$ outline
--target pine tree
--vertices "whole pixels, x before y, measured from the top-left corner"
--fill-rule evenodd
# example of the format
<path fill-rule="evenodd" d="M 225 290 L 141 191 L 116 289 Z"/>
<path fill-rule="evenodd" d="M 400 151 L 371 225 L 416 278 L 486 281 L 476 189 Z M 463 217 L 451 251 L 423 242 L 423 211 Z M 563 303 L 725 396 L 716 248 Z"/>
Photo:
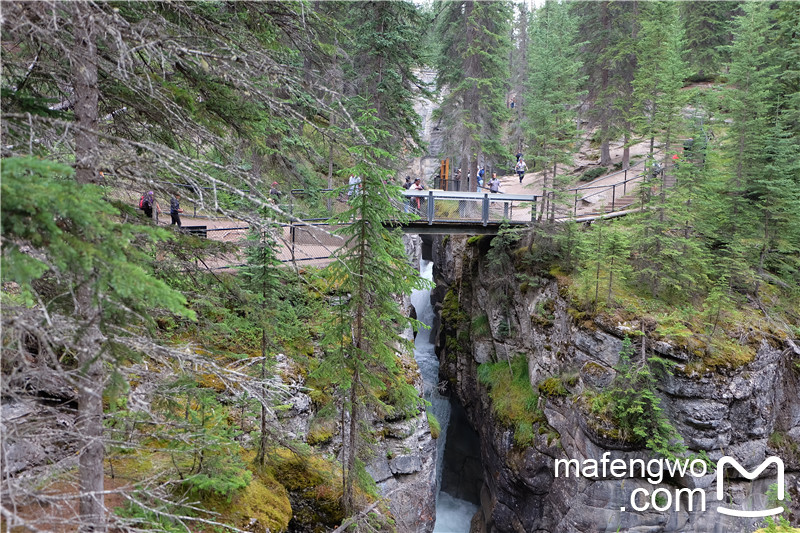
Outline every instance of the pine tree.
<path fill-rule="evenodd" d="M 729 58 L 726 47 L 731 41 L 731 34 L 729 28 L 729 22 L 739 11 L 741 2 L 733 1 L 722 2 L 706 1 L 694 1 L 680 3 L 680 13 L 685 29 L 687 57 L 691 73 L 689 79 L 698 81 L 713 79 L 721 73 L 723 66 Z"/>
<path fill-rule="evenodd" d="M 586 101 L 589 105 L 588 116 L 590 126 L 599 128 L 593 139 L 600 144 L 600 166 L 611 165 L 610 142 L 619 137 L 621 132 L 629 132 L 629 118 L 620 111 L 619 99 L 630 92 L 633 64 L 630 60 L 632 38 L 635 34 L 639 2 L 602 1 L 598 2 L 574 2 L 569 4 L 579 22 L 578 36 L 582 43 L 581 50 L 585 79 Z"/>
<path fill-rule="evenodd" d="M 666 169 L 671 160 L 670 148 L 682 125 L 681 112 L 685 99 L 681 91 L 686 73 L 686 68 L 682 56 L 682 26 L 680 22 L 677 4 L 669 2 L 651 2 L 642 7 L 642 18 L 637 51 L 637 69 L 633 82 L 633 104 L 638 118 L 634 121 L 638 134 L 650 140 L 650 157 L 654 158 L 654 145 L 656 138 L 663 141 L 662 168 Z"/>
<path fill-rule="evenodd" d="M 424 283 L 408 262 L 399 233 L 386 228 L 383 223 L 389 217 L 406 217 L 395 208 L 401 188 L 390 184 L 391 170 L 381 168 L 377 162 L 389 159 L 390 155 L 377 148 L 386 132 L 375 126 L 381 122 L 367 109 L 359 120 L 360 143 L 351 148 L 356 164 L 345 172 L 361 177 L 361 190 L 351 198 L 348 210 L 340 215 L 341 219 L 353 222 L 340 230 L 346 241 L 328 270 L 330 278 L 337 291 L 338 313 L 327 334 L 329 349 L 317 375 L 335 384 L 342 393 L 342 404 L 348 416 L 342 459 L 343 469 L 343 497 L 345 508 L 351 513 L 356 507 L 356 486 L 363 464 L 362 419 L 368 407 L 384 414 L 407 415 L 417 412 L 422 401 L 413 386 L 408 384 L 398 363 L 400 344 L 399 333 L 408 320 L 400 311 L 396 296 L 408 293 Z"/>
<path fill-rule="evenodd" d="M 278 286 L 277 267 L 280 263 L 276 256 L 275 224 L 271 223 L 268 217 L 269 213 L 267 209 L 262 209 L 263 217 L 260 224 L 255 224 L 249 235 L 249 245 L 247 249 L 248 264 L 241 270 L 241 274 L 257 296 L 257 301 L 261 314 L 259 318 L 261 334 L 261 359 L 260 378 L 262 382 L 262 398 L 266 398 L 266 386 L 265 382 L 269 365 L 267 354 L 270 334 L 270 329 L 274 329 L 275 321 L 275 293 Z M 263 466 L 266 460 L 269 437 L 267 430 L 268 413 L 266 402 L 262 400 L 261 405 L 260 424 L 261 432 L 256 462 Z"/>
<path fill-rule="evenodd" d="M 442 42 L 437 64 L 437 86 L 446 91 L 440 110 L 447 135 L 445 139 L 445 150 L 458 154 L 459 165 L 470 177 L 470 184 L 462 179 L 461 190 L 475 190 L 479 163 L 486 161 L 498 162 L 507 160 L 510 155 L 507 148 L 503 146 L 501 134 L 509 115 L 505 104 L 509 77 L 508 58 L 511 44 L 508 36 L 512 10 L 509 2 L 483 2 L 468 0 L 463 3 L 439 2 L 437 32 Z"/>
<path fill-rule="evenodd" d="M 778 141 L 775 136 L 781 129 L 775 128 L 778 102 L 776 95 L 779 73 L 776 57 L 777 51 L 770 41 L 774 32 L 772 15 L 768 5 L 747 2 L 743 7 L 743 15 L 734 20 L 734 40 L 731 46 L 730 84 L 726 100 L 732 122 L 725 140 L 725 150 L 730 162 L 727 168 L 724 187 L 726 208 L 723 216 L 718 219 L 718 232 L 716 237 L 725 243 L 722 257 L 726 265 L 725 270 L 734 287 L 752 291 L 754 280 L 749 265 L 758 264 L 764 244 L 762 240 L 770 234 L 769 210 L 764 210 L 773 200 L 764 188 L 772 180 L 771 157 Z"/>
<path fill-rule="evenodd" d="M 348 50 L 350 57 L 345 93 L 356 95 L 373 105 L 382 127 L 388 134 L 383 142 L 382 148 L 394 155 L 418 150 L 420 145 L 419 130 L 420 120 L 414 108 L 414 99 L 421 88 L 423 96 L 428 93 L 415 71 L 422 64 L 422 18 L 415 6 L 408 2 L 345 2 L 349 24 L 360 29 L 353 34 L 354 50 Z"/>
<path fill-rule="evenodd" d="M 570 164 L 576 147 L 578 131 L 576 124 L 577 108 L 581 94 L 578 89 L 584 81 L 580 75 L 581 63 L 577 56 L 577 21 L 570 15 L 567 4 L 548 2 L 533 14 L 529 31 L 530 40 L 528 85 L 525 98 L 526 104 L 524 129 L 526 134 L 526 143 L 533 151 L 532 163 L 542 167 L 544 172 L 543 195 L 539 219 L 555 218 L 555 187 L 559 164 Z"/>
<path fill-rule="evenodd" d="M 186 316 L 193 316 L 183 296 L 155 277 L 149 267 L 150 257 L 142 242 L 155 242 L 168 238 L 169 233 L 164 230 L 120 222 L 121 212 L 103 198 L 103 190 L 92 184 L 82 184 L 70 179 L 74 172 L 69 166 L 32 158 L 4 158 L 2 173 L 2 231 L 4 236 L 3 279 L 18 283 L 32 304 L 38 301 L 39 307 L 4 309 L 4 314 L 17 317 L 7 323 L 18 333 L 36 332 L 43 350 L 37 354 L 41 373 L 52 372 L 78 390 L 78 429 L 80 436 L 80 529 L 84 531 L 102 531 L 106 530 L 103 465 L 104 454 L 102 397 L 108 378 L 107 365 L 116 365 L 119 347 L 139 337 L 136 329 L 156 306 Z M 71 370 L 49 359 L 55 341 L 76 356 L 76 365 Z M 51 298 L 40 295 L 35 282 L 53 285 L 59 297 Z"/>

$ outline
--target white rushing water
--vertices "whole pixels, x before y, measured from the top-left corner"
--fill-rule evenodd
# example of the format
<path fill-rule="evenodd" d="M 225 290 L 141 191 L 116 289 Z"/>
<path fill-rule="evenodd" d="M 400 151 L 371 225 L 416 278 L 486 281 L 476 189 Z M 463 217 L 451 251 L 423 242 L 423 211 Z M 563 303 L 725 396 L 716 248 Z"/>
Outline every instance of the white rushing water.
<path fill-rule="evenodd" d="M 469 533 L 471 518 L 477 510 L 477 506 L 469 502 L 461 500 L 439 490 L 441 482 L 443 458 L 450 415 L 450 400 L 439 394 L 438 383 L 439 362 L 434 351 L 434 346 L 430 341 L 430 329 L 423 329 L 418 334 L 415 343 L 415 358 L 422 374 L 424 385 L 424 397 L 432 404 L 429 408 L 441 425 L 441 432 L 437 442 L 437 509 L 434 533 Z M 433 311 L 430 301 L 430 290 L 419 290 L 412 293 L 411 301 L 416 310 L 418 320 L 430 327 L 433 322 Z M 432 279 L 432 262 L 423 260 L 421 266 L 421 276 L 428 280 Z"/>

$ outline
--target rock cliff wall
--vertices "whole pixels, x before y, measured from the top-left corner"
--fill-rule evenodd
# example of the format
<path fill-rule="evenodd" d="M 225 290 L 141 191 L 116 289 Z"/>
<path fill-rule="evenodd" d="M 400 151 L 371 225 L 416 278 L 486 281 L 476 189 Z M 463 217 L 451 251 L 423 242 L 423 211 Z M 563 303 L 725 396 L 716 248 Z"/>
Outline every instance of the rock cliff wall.
<path fill-rule="evenodd" d="M 651 451 L 619 438 L 589 410 L 584 400 L 591 391 L 601 391 L 612 382 L 626 332 L 642 327 L 638 324 L 608 324 L 599 319 L 578 321 L 554 279 L 545 280 L 534 287 L 512 282 L 504 299 L 491 292 L 496 286 L 486 260 L 487 240 L 449 237 L 434 244 L 434 297 L 441 322 L 436 332 L 441 376 L 447 378 L 480 436 L 484 478 L 480 511 L 473 521 L 473 532 L 700 532 L 752 532 L 762 519 L 729 517 L 716 511 L 718 504 L 735 509 L 762 510 L 768 508 L 765 493 L 777 477 L 772 467 L 753 483 L 728 468 L 724 485 L 724 504 L 716 498 L 716 475 L 667 475 L 656 485 L 637 475 L 579 477 L 556 471 L 556 460 L 625 460 L 640 459 L 645 463 L 655 457 Z M 692 373 L 688 355 L 665 342 L 647 342 L 645 350 L 676 362 L 673 373 L 660 379 L 656 388 L 662 407 L 692 453 L 705 452 L 714 464 L 722 456 L 730 456 L 751 471 L 769 456 L 781 456 L 786 468 L 786 489 L 793 501 L 787 514 L 795 525 L 800 519 L 800 372 L 797 364 L 800 354 L 792 342 L 762 341 L 753 362 L 735 370 Z M 537 407 L 547 419 L 535 429 L 531 445 L 515 444 L 514 430 L 497 420 L 487 388 L 478 378 L 478 368 L 483 363 L 503 361 L 520 354 L 527 358 L 529 379 L 534 390 L 548 378 L 567 375 L 558 394 L 540 394 Z M 638 488 L 657 494 L 650 509 L 636 512 L 631 506 L 631 493 Z M 644 494 L 641 490 L 636 505 L 644 507 Z M 476 327 L 476 317 L 485 317 L 481 328 Z M 699 510 L 701 497 L 705 499 L 705 511 Z M 695 507 L 688 510 L 689 494 Z M 683 496 L 673 497 L 682 488 Z"/>

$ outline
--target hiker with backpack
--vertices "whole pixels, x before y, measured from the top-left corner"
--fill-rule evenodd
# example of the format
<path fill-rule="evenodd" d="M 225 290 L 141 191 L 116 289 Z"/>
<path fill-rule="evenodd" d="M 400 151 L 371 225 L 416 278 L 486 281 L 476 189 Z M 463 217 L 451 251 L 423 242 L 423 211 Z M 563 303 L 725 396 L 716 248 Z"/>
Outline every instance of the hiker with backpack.
<path fill-rule="evenodd" d="M 153 219 L 153 207 L 155 207 L 159 215 L 163 212 L 154 197 L 154 191 L 149 191 L 141 196 L 139 203 L 139 208 L 143 210 L 146 217 Z"/>

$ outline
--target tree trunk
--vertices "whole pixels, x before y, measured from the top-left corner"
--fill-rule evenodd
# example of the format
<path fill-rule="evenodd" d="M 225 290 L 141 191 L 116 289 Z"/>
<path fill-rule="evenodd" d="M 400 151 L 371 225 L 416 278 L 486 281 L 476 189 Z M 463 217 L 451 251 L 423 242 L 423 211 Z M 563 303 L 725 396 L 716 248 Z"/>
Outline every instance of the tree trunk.
<path fill-rule="evenodd" d="M 605 59 L 601 71 L 601 85 L 600 94 L 603 101 L 602 106 L 600 130 L 600 166 L 609 166 L 611 163 L 609 143 L 610 117 L 610 110 L 611 106 L 608 97 L 610 70 Z M 610 34 L 611 20 L 608 10 L 609 6 L 609 2 L 603 2 L 602 6 L 601 23 L 604 29 L 604 33 L 602 49 L 606 51 L 609 45 L 607 36 Z"/>
<path fill-rule="evenodd" d="M 81 441 L 79 463 L 80 515 L 80 532 L 105 532 L 104 480 L 103 463 L 104 456 L 102 395 L 104 384 L 104 372 L 102 358 L 103 337 L 98 324 L 100 311 L 95 303 L 90 288 L 93 284 L 88 280 L 76 293 L 76 314 L 87 327 L 77 341 L 78 361 L 80 366 L 77 426 Z M 73 86 L 75 98 L 74 110 L 76 119 L 75 152 L 76 182 L 83 184 L 101 182 L 96 163 L 98 149 L 96 132 L 99 96 L 97 66 L 96 28 L 90 6 L 84 2 L 72 4 L 75 38 L 72 59 Z"/>
<path fill-rule="evenodd" d="M 555 220 L 555 208 L 556 184 L 555 179 L 557 175 L 557 162 L 555 159 L 553 164 L 552 179 L 552 183 L 550 197 L 550 215 L 549 219 L 551 222 Z"/>
<path fill-rule="evenodd" d="M 267 435 L 267 411 L 265 403 L 266 401 L 266 387 L 265 383 L 267 375 L 266 370 L 266 328 L 262 327 L 261 350 L 262 361 L 261 370 L 261 376 L 262 382 L 261 389 L 262 390 L 260 427 L 261 433 L 260 437 L 259 450 L 256 459 L 257 464 L 264 466 L 266 462 L 268 440 Z"/>
<path fill-rule="evenodd" d="M 87 287 L 78 293 L 79 300 L 88 302 L 89 307 L 81 307 L 76 311 L 82 320 L 88 320 L 91 324 L 83 333 L 78 342 L 78 359 L 81 371 L 79 379 L 78 396 L 78 412 L 76 427 L 80 436 L 79 478 L 80 498 L 80 532 L 105 532 L 104 478 L 103 463 L 104 458 L 102 393 L 104 386 L 104 374 L 102 358 L 102 350 L 103 336 L 97 324 L 98 312 L 91 304 L 91 296 Z"/>
<path fill-rule="evenodd" d="M 74 109 L 77 125 L 75 137 L 76 179 L 77 183 L 98 183 L 102 181 L 96 166 L 97 152 L 98 148 L 96 133 L 98 110 L 99 91 L 98 86 L 96 33 L 91 8 L 84 1 L 73 5 L 75 29 L 75 39 L 72 57 L 72 69 L 75 100 Z"/>

